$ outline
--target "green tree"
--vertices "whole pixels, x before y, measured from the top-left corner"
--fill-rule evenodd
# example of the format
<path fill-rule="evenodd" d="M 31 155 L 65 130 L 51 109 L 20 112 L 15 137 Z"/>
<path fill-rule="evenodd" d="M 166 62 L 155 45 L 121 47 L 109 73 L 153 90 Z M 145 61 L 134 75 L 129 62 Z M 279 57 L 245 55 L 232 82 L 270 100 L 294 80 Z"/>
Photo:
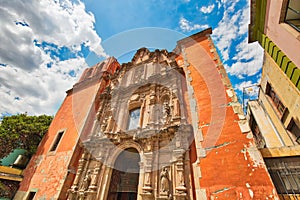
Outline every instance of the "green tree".
<path fill-rule="evenodd" d="M 53 118 L 52 116 L 43 115 L 37 116 L 29 116 L 25 113 L 11 116 L 5 116 L 0 123 L 0 158 L 4 158 L 6 156 L 16 148 L 21 148 L 27 150 L 28 154 L 32 154 L 35 153 L 37 147 L 42 138 L 47 131 L 50 124 Z"/>

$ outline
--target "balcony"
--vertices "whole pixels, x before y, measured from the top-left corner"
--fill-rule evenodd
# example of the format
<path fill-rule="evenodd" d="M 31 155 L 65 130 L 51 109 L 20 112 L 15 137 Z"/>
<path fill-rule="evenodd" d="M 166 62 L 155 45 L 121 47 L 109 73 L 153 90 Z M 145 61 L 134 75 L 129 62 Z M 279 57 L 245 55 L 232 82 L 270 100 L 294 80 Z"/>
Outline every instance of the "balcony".
<path fill-rule="evenodd" d="M 298 144 L 284 125 L 282 119 L 288 114 L 288 110 L 286 107 L 283 111 L 281 106 L 278 107 L 273 101 L 273 98 L 267 94 L 259 87 L 259 94 L 257 100 L 249 99 L 251 101 L 243 100 L 247 102 L 247 116 L 254 135 L 256 139 L 257 145 L 260 148 L 273 148 L 288 147 L 298 145 Z"/>

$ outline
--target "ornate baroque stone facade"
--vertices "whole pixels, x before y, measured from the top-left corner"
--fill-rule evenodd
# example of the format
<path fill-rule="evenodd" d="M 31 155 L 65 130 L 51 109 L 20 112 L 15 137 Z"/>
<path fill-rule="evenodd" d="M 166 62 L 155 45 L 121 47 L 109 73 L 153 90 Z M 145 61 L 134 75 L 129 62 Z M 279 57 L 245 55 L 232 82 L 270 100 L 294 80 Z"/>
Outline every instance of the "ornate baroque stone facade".
<path fill-rule="evenodd" d="M 81 78 L 67 94 L 66 98 L 54 119 L 36 154 L 31 160 L 24 174 L 24 179 L 14 199 L 27 199 L 110 200 L 136 199 L 141 200 L 165 200 L 169 199 L 180 200 L 229 199 L 276 199 L 277 195 L 261 156 L 255 145 L 253 137 L 223 66 L 210 38 L 211 28 L 179 41 L 174 51 L 158 50 L 151 52 L 144 47 L 137 51 L 131 62 L 120 65 L 115 58 L 110 58 L 90 68 L 86 69 Z"/>
<path fill-rule="evenodd" d="M 83 143 L 84 153 L 79 161 L 79 165 L 75 179 L 69 193 L 68 199 L 116 199 L 120 193 L 130 192 L 137 193 L 140 199 L 192 199 L 189 153 L 190 139 L 192 135 L 192 129 L 187 120 L 187 106 L 183 98 L 187 90 L 183 72 L 176 62 L 174 53 L 170 53 L 165 50 L 150 52 L 145 48 L 141 48 L 136 54 L 131 63 L 125 64 L 111 78 L 111 84 L 107 86 L 99 101 L 100 106 L 91 133 Z M 138 174 L 138 185 L 129 185 L 127 189 L 125 182 L 121 188 L 122 180 L 114 179 L 113 173 L 120 170 L 125 179 L 126 173 L 133 177 L 128 171 L 119 168 L 115 164 L 120 153 L 134 147 L 135 151 L 130 153 L 139 157 L 138 167 L 134 172 Z M 138 124 L 136 129 L 128 130 L 129 112 L 135 109 L 139 110 Z M 115 191 L 111 190 L 112 184 L 116 185 Z"/>

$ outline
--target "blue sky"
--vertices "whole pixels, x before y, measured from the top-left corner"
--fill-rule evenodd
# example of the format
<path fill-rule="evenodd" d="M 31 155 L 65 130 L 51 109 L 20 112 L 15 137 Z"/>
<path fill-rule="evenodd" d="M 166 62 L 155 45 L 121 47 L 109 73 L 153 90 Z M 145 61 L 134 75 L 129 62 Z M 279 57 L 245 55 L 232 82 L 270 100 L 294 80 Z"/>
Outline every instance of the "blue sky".
<path fill-rule="evenodd" d="M 248 44 L 247 39 L 249 19 L 249 0 L 144 0 L 113 0 L 109 1 L 101 0 L 43 0 L 39 1 L 31 0 L 0 0 L 0 19 L 1 23 L 0 32 L 1 43 L 0 54 L 0 116 L 25 112 L 32 114 L 55 114 L 65 96 L 65 91 L 71 88 L 78 79 L 83 70 L 108 56 L 114 56 L 122 62 L 128 61 L 129 57 L 140 47 L 157 48 L 165 48 L 172 52 L 177 40 L 203 30 L 209 27 L 213 29 L 212 37 L 234 87 L 240 98 L 242 88 L 258 82 L 260 78 L 262 59 L 262 50 L 258 44 Z"/>

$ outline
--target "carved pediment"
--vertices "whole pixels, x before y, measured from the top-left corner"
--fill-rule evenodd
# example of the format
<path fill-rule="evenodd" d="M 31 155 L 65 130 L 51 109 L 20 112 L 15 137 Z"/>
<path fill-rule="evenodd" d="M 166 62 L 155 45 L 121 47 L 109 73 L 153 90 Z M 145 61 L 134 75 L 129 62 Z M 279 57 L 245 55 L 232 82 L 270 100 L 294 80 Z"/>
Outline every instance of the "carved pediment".
<path fill-rule="evenodd" d="M 165 62 L 169 63 L 173 58 L 174 60 L 175 55 L 173 52 L 169 52 L 165 49 L 160 50 L 158 49 L 154 50 L 156 51 L 151 52 L 146 48 L 143 47 L 138 50 L 137 51 L 133 58 L 131 62 L 131 64 L 136 65 L 143 63 L 151 63 L 149 62 L 157 63 L 161 63 Z"/>
<path fill-rule="evenodd" d="M 132 64 L 136 64 L 135 65 L 143 62 L 144 61 L 148 60 L 150 57 L 150 51 L 146 48 L 140 48 L 136 53 L 132 59 Z"/>

